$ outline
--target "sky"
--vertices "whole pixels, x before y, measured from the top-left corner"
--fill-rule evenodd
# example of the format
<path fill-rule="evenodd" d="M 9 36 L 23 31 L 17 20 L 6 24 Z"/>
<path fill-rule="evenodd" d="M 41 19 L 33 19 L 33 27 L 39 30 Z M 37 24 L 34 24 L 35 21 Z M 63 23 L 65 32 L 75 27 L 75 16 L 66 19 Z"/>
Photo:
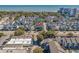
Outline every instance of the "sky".
<path fill-rule="evenodd" d="M 60 8 L 64 8 L 62 7 L 67 8 L 79 8 L 79 5 L 0 5 L 0 10 L 3 11 L 20 11 L 33 12 L 38 12 L 43 11 L 52 12 L 56 11 Z"/>

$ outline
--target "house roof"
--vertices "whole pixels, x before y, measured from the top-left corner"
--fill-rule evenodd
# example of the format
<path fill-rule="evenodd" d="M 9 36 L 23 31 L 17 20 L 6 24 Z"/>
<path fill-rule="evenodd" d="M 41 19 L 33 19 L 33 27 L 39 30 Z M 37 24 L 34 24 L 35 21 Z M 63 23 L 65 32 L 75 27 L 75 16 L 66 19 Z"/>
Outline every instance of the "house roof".
<path fill-rule="evenodd" d="M 11 38 L 11 40 L 6 44 L 31 44 L 32 41 L 32 37 L 28 36 L 15 36 Z"/>
<path fill-rule="evenodd" d="M 54 41 L 50 41 L 52 42 L 49 42 L 49 46 L 51 54 L 52 53 L 62 53 L 60 52 L 65 53 L 65 50 L 60 46 L 58 42 Z"/>
<path fill-rule="evenodd" d="M 37 17 L 36 22 L 44 22 L 44 19 L 42 18 L 38 18 Z"/>
<path fill-rule="evenodd" d="M 38 22 L 37 21 L 36 26 L 43 26 L 43 23 L 42 22 Z"/>

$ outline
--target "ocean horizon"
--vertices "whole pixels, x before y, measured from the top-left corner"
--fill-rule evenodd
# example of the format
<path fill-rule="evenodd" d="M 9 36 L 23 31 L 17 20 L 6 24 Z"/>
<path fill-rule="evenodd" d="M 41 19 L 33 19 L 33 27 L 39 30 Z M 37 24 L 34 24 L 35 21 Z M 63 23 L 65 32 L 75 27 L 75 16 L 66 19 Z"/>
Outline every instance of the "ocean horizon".
<path fill-rule="evenodd" d="M 43 11 L 48 12 L 55 12 L 60 8 L 79 8 L 79 5 L 0 5 L 0 11 L 20 11 L 33 12 L 39 12 Z"/>

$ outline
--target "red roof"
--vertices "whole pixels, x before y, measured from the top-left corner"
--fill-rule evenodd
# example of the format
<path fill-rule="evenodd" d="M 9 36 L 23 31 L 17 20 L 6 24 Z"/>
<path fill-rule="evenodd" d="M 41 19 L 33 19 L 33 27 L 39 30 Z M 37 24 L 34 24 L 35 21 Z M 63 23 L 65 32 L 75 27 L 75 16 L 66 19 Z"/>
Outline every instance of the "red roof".
<path fill-rule="evenodd" d="M 37 21 L 36 26 L 43 26 L 43 22 L 38 22 Z"/>

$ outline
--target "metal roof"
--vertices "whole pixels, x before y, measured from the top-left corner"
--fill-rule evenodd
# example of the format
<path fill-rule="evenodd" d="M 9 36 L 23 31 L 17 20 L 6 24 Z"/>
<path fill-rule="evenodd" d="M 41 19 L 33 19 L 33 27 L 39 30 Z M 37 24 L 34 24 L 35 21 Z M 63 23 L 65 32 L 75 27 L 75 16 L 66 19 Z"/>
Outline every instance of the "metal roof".
<path fill-rule="evenodd" d="M 14 37 L 12 38 L 11 39 L 7 44 L 31 44 L 32 42 L 32 38 L 30 37 L 25 38 L 27 37 L 22 38 L 24 37 Z"/>

